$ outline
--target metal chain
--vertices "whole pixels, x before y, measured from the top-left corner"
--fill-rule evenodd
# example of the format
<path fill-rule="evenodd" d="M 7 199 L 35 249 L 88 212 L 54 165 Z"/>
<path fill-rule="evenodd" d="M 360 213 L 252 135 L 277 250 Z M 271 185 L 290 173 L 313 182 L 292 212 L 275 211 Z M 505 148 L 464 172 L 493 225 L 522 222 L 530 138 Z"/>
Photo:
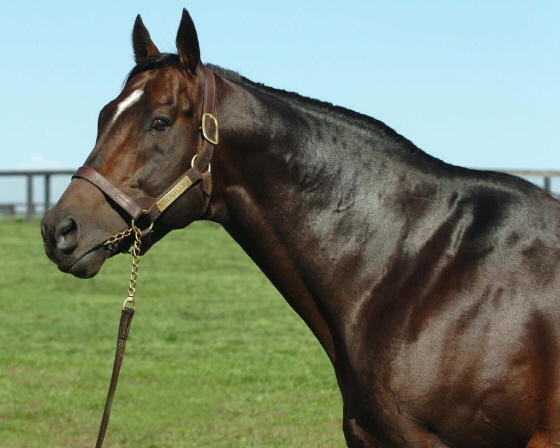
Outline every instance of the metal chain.
<path fill-rule="evenodd" d="M 135 310 L 135 296 L 140 254 L 140 250 L 142 234 L 142 230 L 136 226 L 134 220 L 132 220 L 131 227 L 115 234 L 107 239 L 103 244 L 107 246 L 113 245 L 133 234 L 135 238 L 132 248 L 128 253 L 132 255 L 132 264 L 129 284 L 128 295 L 123 304 L 123 309 L 127 307 L 127 304 L 131 304 Z M 153 227 L 153 222 L 150 227 L 150 231 Z"/>
<path fill-rule="evenodd" d="M 140 228 L 136 227 L 133 219 L 131 229 L 127 229 L 134 233 L 135 239 L 131 252 L 132 258 L 132 263 L 129 286 L 128 291 L 128 296 L 125 300 L 123 304 L 123 309 L 127 307 L 127 304 L 132 304 L 132 306 L 135 310 L 135 302 L 136 284 L 137 280 L 140 255 L 140 248 L 141 244 L 142 232 Z M 127 232 L 126 229 L 123 233 L 123 234 Z"/>
<path fill-rule="evenodd" d="M 119 241 L 120 241 L 129 236 L 133 233 L 133 228 L 128 228 L 130 229 L 125 229 L 124 231 L 116 233 L 115 235 L 111 236 L 108 240 L 103 243 L 103 245 L 111 245 Z"/>

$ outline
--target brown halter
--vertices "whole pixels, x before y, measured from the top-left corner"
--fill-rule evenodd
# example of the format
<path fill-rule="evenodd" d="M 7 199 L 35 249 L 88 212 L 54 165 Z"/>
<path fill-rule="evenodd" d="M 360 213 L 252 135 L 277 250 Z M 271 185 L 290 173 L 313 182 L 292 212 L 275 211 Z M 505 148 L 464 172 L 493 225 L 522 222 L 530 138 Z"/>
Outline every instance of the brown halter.
<path fill-rule="evenodd" d="M 142 197 L 133 199 L 122 191 L 102 175 L 92 168 L 83 166 L 77 170 L 73 177 L 86 179 L 122 208 L 134 221 L 143 227 L 143 237 L 148 236 L 151 232 L 151 227 L 159 216 L 185 192 L 201 181 L 206 202 L 201 215 L 205 214 L 208 205 L 212 188 L 210 168 L 210 162 L 214 147 L 219 141 L 219 132 L 218 121 L 214 114 L 215 106 L 215 74 L 209 69 L 205 67 L 206 79 L 204 105 L 199 141 L 196 154 L 191 163 L 191 167 L 183 174 L 166 190 L 158 198 Z"/>

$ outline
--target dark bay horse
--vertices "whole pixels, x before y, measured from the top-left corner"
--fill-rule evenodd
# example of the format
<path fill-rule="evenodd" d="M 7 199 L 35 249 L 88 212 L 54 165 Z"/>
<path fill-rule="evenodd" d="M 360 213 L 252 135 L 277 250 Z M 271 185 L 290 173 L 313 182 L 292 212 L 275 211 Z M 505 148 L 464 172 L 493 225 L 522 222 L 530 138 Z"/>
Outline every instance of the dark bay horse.
<path fill-rule="evenodd" d="M 136 63 L 120 95 L 101 110 L 97 140 L 92 152 L 56 206 L 46 214 L 41 225 L 47 255 L 64 271 L 83 278 L 94 276 L 108 257 L 130 246 L 130 239 L 117 247 L 102 245 L 110 236 L 133 225 L 144 230 L 145 246 L 199 218 L 220 223 L 252 258 L 312 330 L 332 362 L 344 402 L 343 427 L 348 447 L 508 447 L 552 447 L 560 444 L 560 203 L 541 189 L 510 175 L 457 168 L 427 155 L 383 123 L 358 113 L 251 82 L 236 73 L 201 63 L 198 38 L 190 15 L 184 10 L 177 38 L 178 55 L 160 53 L 138 16 L 132 35 Z"/>

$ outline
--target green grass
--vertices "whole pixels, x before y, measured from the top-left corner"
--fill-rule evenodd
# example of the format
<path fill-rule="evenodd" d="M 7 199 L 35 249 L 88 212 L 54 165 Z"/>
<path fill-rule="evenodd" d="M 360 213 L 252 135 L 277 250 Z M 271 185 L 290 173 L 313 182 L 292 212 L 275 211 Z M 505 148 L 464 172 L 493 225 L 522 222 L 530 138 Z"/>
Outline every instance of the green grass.
<path fill-rule="evenodd" d="M 169 235 L 140 260 L 137 307 L 105 443 L 106 448 L 227 447 L 345 447 L 341 430 L 341 403 L 332 367 L 310 331 L 225 231 L 208 223 L 198 223 Z M 110 259 L 94 279 L 80 280 L 60 272 L 44 255 L 38 223 L 28 224 L 20 220 L 1 219 L 0 228 L 0 448 L 93 447 L 110 377 L 121 305 L 127 294 L 130 256 L 122 255 Z"/>

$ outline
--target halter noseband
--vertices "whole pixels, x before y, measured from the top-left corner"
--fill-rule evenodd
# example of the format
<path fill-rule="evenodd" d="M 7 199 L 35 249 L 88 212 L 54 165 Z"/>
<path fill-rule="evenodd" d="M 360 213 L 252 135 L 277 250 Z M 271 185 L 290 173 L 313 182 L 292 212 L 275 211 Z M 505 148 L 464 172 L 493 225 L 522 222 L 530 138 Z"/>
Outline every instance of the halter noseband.
<path fill-rule="evenodd" d="M 206 79 L 204 105 L 197 152 L 191 163 L 191 167 L 184 173 L 167 189 L 158 198 L 142 197 L 133 199 L 122 191 L 102 175 L 92 168 L 84 166 L 80 167 L 72 177 L 85 179 L 94 185 L 125 211 L 135 222 L 139 222 L 144 228 L 143 235 L 148 235 L 156 219 L 185 192 L 201 181 L 205 200 L 205 205 L 201 217 L 206 211 L 209 203 L 212 186 L 210 167 L 210 162 L 214 147 L 219 141 L 219 132 L 218 121 L 214 114 L 215 104 L 215 74 L 209 69 L 205 67 Z"/>

